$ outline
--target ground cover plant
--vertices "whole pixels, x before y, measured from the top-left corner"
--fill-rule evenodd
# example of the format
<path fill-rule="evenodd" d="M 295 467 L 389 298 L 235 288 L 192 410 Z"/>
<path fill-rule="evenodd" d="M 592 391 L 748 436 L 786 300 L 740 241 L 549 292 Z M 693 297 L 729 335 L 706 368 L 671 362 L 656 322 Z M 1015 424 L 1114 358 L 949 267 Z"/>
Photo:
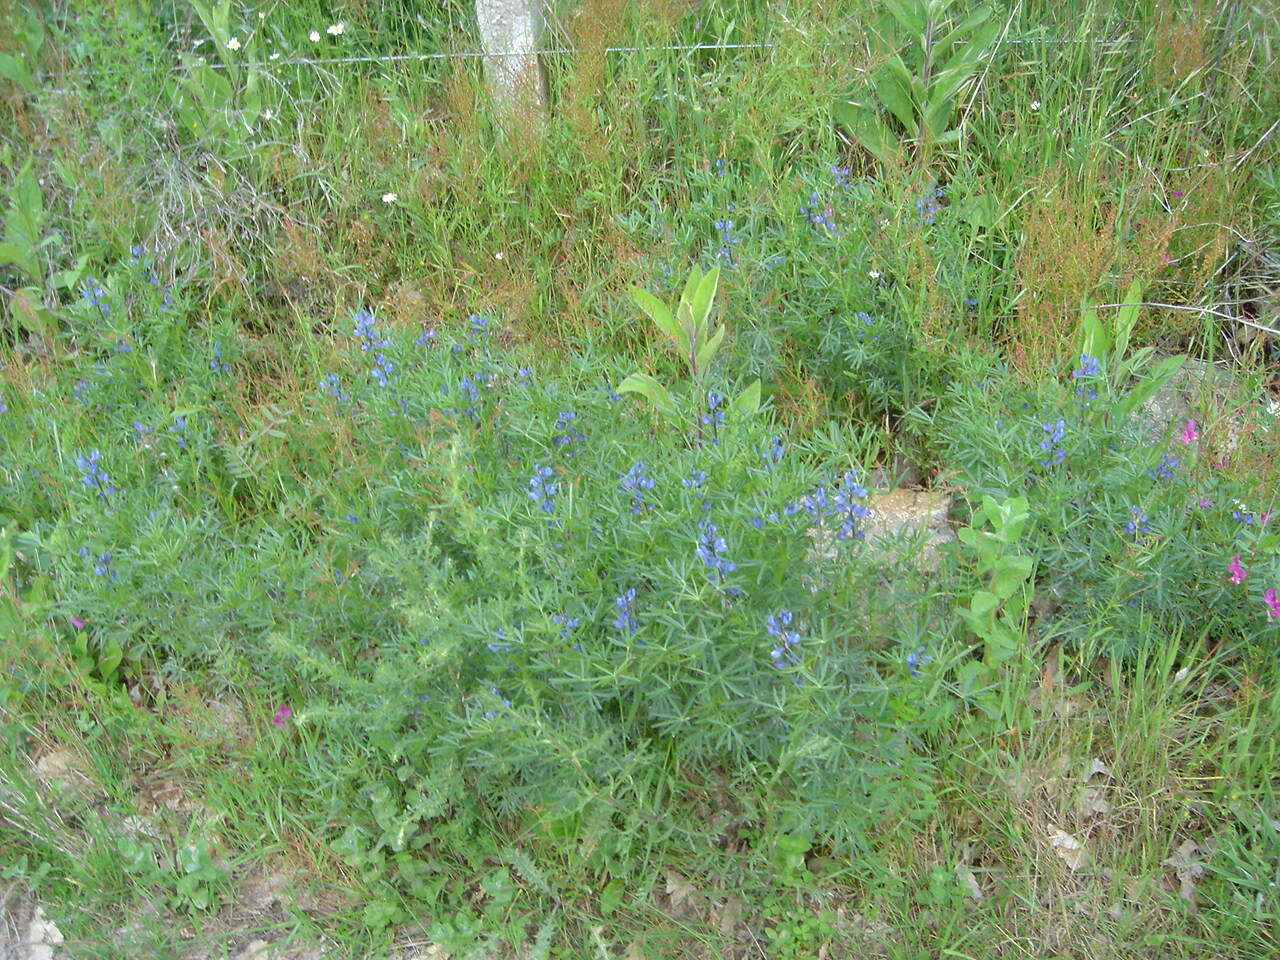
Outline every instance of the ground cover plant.
<path fill-rule="evenodd" d="M 1275 22 L 1261 4 L 828 4 L 791 0 L 585 0 L 556 4 L 548 23 L 548 116 L 504 116 L 489 104 L 477 58 L 434 55 L 478 49 L 468 3 L 57 3 L 0 11 L 0 283 L 6 300 L 0 342 L 0 866 L 10 940 L 31 939 L 15 904 L 38 902 L 68 957 L 251 957 L 265 941 L 280 956 L 522 958 L 1272 957 L 1280 947 L 1280 824 L 1276 737 L 1280 730 L 1280 483 Z M 885 526 L 900 486 L 941 498 L 943 535 Z"/>

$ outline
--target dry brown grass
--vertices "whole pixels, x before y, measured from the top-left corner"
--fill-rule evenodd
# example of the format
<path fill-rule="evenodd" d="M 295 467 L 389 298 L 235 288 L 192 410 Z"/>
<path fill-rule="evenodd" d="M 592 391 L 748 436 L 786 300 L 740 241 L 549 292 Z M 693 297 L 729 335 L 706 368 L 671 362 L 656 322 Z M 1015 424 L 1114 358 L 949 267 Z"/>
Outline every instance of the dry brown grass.
<path fill-rule="evenodd" d="M 1174 88 L 1180 85 L 1194 73 L 1204 67 L 1208 59 L 1208 38 L 1215 16 L 1213 0 L 1193 0 L 1189 3 L 1175 3 L 1168 0 L 1157 0 L 1154 4 L 1154 20 L 1152 38 L 1153 49 L 1152 70 L 1156 82 L 1162 86 Z"/>

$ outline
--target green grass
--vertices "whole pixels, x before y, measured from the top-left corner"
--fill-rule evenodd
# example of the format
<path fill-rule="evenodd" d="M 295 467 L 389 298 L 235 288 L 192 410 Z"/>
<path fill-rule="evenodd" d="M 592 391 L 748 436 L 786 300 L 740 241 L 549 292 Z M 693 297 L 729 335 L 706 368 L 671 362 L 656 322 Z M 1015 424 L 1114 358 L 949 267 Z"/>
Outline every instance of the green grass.
<path fill-rule="evenodd" d="M 549 117 L 524 125 L 492 114 L 475 59 L 303 64 L 292 59 L 478 49 L 468 4 L 305 3 L 232 9 L 221 46 L 187 2 L 96 4 L 68 0 L 0 12 L 0 128 L 5 316 L 0 338 L 0 877 L 43 905 L 73 957 L 234 956 L 251 939 L 334 946 L 334 956 L 391 957 L 425 941 L 458 958 L 888 957 L 1271 958 L 1280 914 L 1278 630 L 1263 593 L 1280 587 L 1275 511 L 1277 338 L 1251 338 L 1221 314 L 1276 325 L 1276 26 L 1250 5 L 1018 3 L 995 12 L 1002 28 L 946 119 L 955 139 L 876 161 L 833 119 L 906 42 L 879 6 L 799 0 L 559 4 L 548 41 Z M 903 479 L 953 495 L 952 526 L 972 532 L 923 563 L 917 542 L 876 545 L 833 536 L 868 498 Z M 722 268 L 712 319 L 728 332 L 706 382 L 698 384 L 628 294 L 637 285 L 672 303 L 692 265 Z M 1155 418 L 1125 406 L 1156 374 L 1155 360 L 1116 372 L 1146 348 L 1220 362 L 1230 377 Z M 1082 303 L 1117 303 L 1136 280 L 1143 300 L 1130 343 L 1081 376 Z M 679 413 L 665 418 L 613 390 L 637 368 L 671 387 Z M 704 391 L 731 397 L 759 377 L 764 410 L 719 420 Z M 693 53 L 663 47 L 712 42 L 773 45 Z M 1026 527 L 991 519 L 1024 497 Z M 653 485 L 619 483 L 639 462 Z M 532 496 L 542 465 L 556 489 Z"/>

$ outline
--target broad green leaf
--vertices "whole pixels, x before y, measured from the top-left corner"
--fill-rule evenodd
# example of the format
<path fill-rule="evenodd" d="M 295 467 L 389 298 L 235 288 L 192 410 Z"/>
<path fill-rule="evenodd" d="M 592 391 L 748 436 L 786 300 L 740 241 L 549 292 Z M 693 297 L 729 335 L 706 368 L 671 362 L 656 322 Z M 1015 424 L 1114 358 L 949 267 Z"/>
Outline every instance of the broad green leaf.
<path fill-rule="evenodd" d="M 702 280 L 703 276 L 702 272 L 697 264 L 693 264 L 681 293 L 680 302 L 683 303 L 692 304 L 696 292 Z"/>
<path fill-rule="evenodd" d="M 1131 333 L 1136 323 L 1141 309 L 1142 287 L 1140 281 L 1134 280 L 1123 299 L 1123 305 L 1118 311 L 1115 327 L 1115 336 L 1114 359 L 1122 359 L 1127 350 Z"/>
<path fill-rule="evenodd" d="M 706 372 L 725 334 L 725 328 L 722 324 L 715 333 L 698 351 L 695 358 L 695 368 L 693 372 L 695 376 L 699 376 Z"/>
<path fill-rule="evenodd" d="M 971 599 L 968 612 L 976 618 L 983 618 L 992 613 L 999 606 L 1000 598 L 992 592 L 984 590 L 977 590 Z"/>
<path fill-rule="evenodd" d="M 1081 326 L 1082 332 L 1080 352 L 1095 358 L 1102 362 L 1107 362 L 1110 357 L 1110 338 L 1103 326 L 1095 308 L 1088 306 L 1081 311 Z"/>
<path fill-rule="evenodd" d="M 690 301 L 690 311 L 697 331 L 704 336 L 707 326 L 707 322 L 717 289 L 719 276 L 719 266 L 713 268 L 703 276 L 698 284 Z"/>
<path fill-rule="evenodd" d="M 675 321 L 667 307 L 652 294 L 646 290 L 638 287 L 632 290 L 632 298 L 637 304 L 670 339 L 683 351 L 685 344 L 679 324 Z"/>
<path fill-rule="evenodd" d="M 12 264 L 16 266 L 33 282 L 40 282 L 41 276 L 40 263 L 34 255 L 35 251 L 33 247 L 11 241 L 0 242 L 0 264 Z"/>
<path fill-rule="evenodd" d="M 843 126 L 854 140 L 876 158 L 887 165 L 893 163 L 899 146 L 898 139 L 873 111 L 865 106 L 849 102 L 838 102 L 833 112 L 837 122 Z"/>
<path fill-rule="evenodd" d="M 883 69 L 874 82 L 874 90 L 879 100 L 898 120 L 908 132 L 912 131 L 915 124 L 915 107 L 911 98 L 912 77 L 900 57 L 893 57 L 886 62 Z"/>
<path fill-rule="evenodd" d="M 30 93 L 34 92 L 38 86 L 34 77 L 20 59 L 8 53 L 0 53 L 0 78 L 8 79 L 25 92 Z"/>
<path fill-rule="evenodd" d="M 882 0 L 884 6 L 908 34 L 919 35 L 924 33 L 926 12 L 921 3 L 911 0 Z"/>
<path fill-rule="evenodd" d="M 756 379 L 735 397 L 728 405 L 728 415 L 733 416 L 741 415 L 750 417 L 759 411 L 761 390 L 760 380 Z"/>
<path fill-rule="evenodd" d="M 617 388 L 618 393 L 637 393 L 645 397 L 658 409 L 665 414 L 674 414 L 676 409 L 670 391 L 652 376 L 640 372 L 636 372 L 628 376 Z"/>
<path fill-rule="evenodd" d="M 1030 557 L 1021 555 L 1003 556 L 995 564 L 989 585 L 990 591 L 1003 599 L 1010 597 L 1025 584 L 1032 574 L 1034 563 Z"/>
<path fill-rule="evenodd" d="M 1115 416 L 1119 420 L 1125 419 L 1133 409 L 1146 401 L 1171 377 L 1182 367 L 1186 360 L 1185 354 L 1165 358 L 1138 384 L 1126 395 L 1118 401 L 1114 409 Z"/>
<path fill-rule="evenodd" d="M 599 904 L 602 915 L 609 916 L 620 906 L 623 897 L 624 887 L 622 879 L 614 877 L 602 890 L 600 897 Z"/>

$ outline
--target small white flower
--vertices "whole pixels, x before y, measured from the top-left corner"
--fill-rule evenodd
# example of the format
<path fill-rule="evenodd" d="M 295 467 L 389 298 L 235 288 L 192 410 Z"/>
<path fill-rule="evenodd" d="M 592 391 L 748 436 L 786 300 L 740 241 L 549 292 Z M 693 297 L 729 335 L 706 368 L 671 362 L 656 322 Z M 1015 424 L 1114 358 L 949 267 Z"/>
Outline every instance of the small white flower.
<path fill-rule="evenodd" d="M 201 38 L 194 40 L 192 44 L 193 48 L 197 48 L 205 42 L 207 38 Z"/>
<path fill-rule="evenodd" d="M 345 24 L 342 22 L 338 22 L 330 25 L 327 29 L 327 33 L 332 36 L 337 36 L 343 34 L 345 31 Z"/>
<path fill-rule="evenodd" d="M 1041 102 L 1038 100 L 1034 100 L 1030 105 L 1030 109 L 1033 111 L 1038 111 L 1041 106 Z"/>
<path fill-rule="evenodd" d="M 262 113 L 263 119 L 268 121 L 273 119 L 275 115 L 271 108 L 265 108 Z"/>
<path fill-rule="evenodd" d="M 264 20 L 266 15 L 265 11 L 259 11 L 257 15 L 260 20 Z"/>
<path fill-rule="evenodd" d="M 270 54 L 269 59 L 273 61 L 279 58 L 281 54 L 278 50 Z"/>
<path fill-rule="evenodd" d="M 241 48 L 241 43 L 237 37 L 231 37 L 226 45 L 229 50 L 236 51 Z"/>
<path fill-rule="evenodd" d="M 398 198 L 397 194 L 393 192 L 388 192 L 381 195 L 381 200 L 386 204 L 395 203 Z"/>
<path fill-rule="evenodd" d="M 310 41 L 314 43 L 319 42 L 321 34 L 316 30 L 312 30 L 308 36 Z"/>
<path fill-rule="evenodd" d="M 879 221 L 881 226 L 886 229 L 890 227 L 890 221 L 888 218 L 884 218 Z"/>
<path fill-rule="evenodd" d="M 500 261 L 505 258 L 505 252 L 499 251 L 494 254 L 494 258 Z"/>
<path fill-rule="evenodd" d="M 873 280 L 879 279 L 882 275 L 880 271 L 874 269 L 869 271 L 868 272 L 868 277 Z"/>

